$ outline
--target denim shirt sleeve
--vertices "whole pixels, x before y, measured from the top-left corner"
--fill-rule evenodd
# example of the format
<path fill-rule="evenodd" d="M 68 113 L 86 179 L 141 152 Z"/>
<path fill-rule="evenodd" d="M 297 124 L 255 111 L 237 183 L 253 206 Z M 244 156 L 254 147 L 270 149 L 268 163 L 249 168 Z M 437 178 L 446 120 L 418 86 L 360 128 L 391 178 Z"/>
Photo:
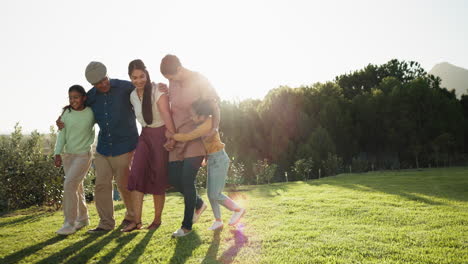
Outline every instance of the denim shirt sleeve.
<path fill-rule="evenodd" d="M 111 79 L 111 87 L 114 86 L 119 87 L 123 90 L 124 90 L 129 96 L 134 89 L 134 88 L 133 84 L 129 81 L 122 80 L 116 79 Z"/>

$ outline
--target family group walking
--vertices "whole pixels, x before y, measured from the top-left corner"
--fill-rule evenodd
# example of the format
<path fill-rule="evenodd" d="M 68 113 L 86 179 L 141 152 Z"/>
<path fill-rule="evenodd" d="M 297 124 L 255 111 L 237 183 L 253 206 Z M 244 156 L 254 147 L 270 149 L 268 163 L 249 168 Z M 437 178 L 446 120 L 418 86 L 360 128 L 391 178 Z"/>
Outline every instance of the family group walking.
<path fill-rule="evenodd" d="M 173 237 L 181 237 L 190 233 L 194 224 L 208 206 L 197 193 L 195 185 L 197 173 L 204 159 L 207 159 L 207 192 L 215 220 L 209 230 L 215 230 L 223 226 L 220 208 L 220 204 L 233 212 L 229 225 L 236 225 L 246 211 L 222 193 L 230 164 L 218 131 L 220 119 L 219 98 L 215 90 L 206 78 L 200 74 L 183 67 L 178 58 L 173 55 L 167 55 L 161 60 L 160 70 L 163 76 L 169 81 L 169 85 L 152 82 L 148 71 L 141 60 L 133 60 L 128 67 L 128 72 L 131 82 L 108 78 L 106 66 L 99 62 L 90 62 L 85 71 L 86 80 L 94 86 L 87 93 L 82 86 L 74 85 L 68 89 L 69 105 L 65 106 L 57 122 L 60 131 L 58 135 L 55 150 L 55 164 L 58 168 L 63 165 L 65 173 L 63 204 L 65 223 L 56 233 L 63 235 L 69 235 L 90 224 L 83 188 L 83 181 L 92 163 L 91 146 L 95 138 L 94 123 L 99 124 L 99 132 L 94 162 L 96 178 L 94 198 L 97 211 L 100 219 L 97 227 L 87 231 L 91 233 L 104 232 L 115 229 L 115 222 L 112 195 L 114 179 L 122 198 L 126 209 L 121 231 L 128 232 L 142 228 L 142 207 L 144 194 L 152 194 L 154 203 L 154 219 L 147 229 L 157 229 L 162 223 L 161 219 L 164 206 L 166 189 L 171 185 L 183 195 L 185 208 L 181 227 L 172 234 Z M 142 129 L 139 137 L 135 119 L 141 124 Z"/>

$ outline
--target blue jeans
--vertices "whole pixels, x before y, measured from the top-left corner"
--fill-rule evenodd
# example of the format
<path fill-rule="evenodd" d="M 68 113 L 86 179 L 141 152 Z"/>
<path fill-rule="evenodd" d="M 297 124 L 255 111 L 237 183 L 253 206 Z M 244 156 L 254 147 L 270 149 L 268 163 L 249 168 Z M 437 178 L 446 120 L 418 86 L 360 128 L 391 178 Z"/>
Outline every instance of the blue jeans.
<path fill-rule="evenodd" d="M 220 220 L 221 216 L 220 205 L 222 205 L 228 209 L 233 211 L 239 208 L 229 197 L 225 196 L 222 192 L 225 186 L 226 181 L 230 162 L 229 158 L 224 149 L 214 153 L 208 154 L 208 166 L 207 173 L 208 171 L 207 182 L 207 192 L 208 196 L 213 212 L 215 218 Z"/>
<path fill-rule="evenodd" d="M 169 162 L 168 168 L 169 172 L 169 183 L 177 189 L 184 197 L 185 210 L 184 211 L 184 218 L 181 227 L 191 230 L 192 228 L 192 222 L 194 211 L 195 209 L 199 209 L 203 204 L 202 199 L 197 195 L 195 183 L 196 183 L 196 176 L 204 157 L 202 156 L 197 157 L 187 158 L 181 161 L 177 161 Z"/>

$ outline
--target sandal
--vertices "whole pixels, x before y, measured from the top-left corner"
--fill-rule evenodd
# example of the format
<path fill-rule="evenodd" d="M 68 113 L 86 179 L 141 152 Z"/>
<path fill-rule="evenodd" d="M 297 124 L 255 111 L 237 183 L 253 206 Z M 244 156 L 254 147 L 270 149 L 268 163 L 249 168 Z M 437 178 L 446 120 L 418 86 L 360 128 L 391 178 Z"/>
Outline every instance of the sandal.
<path fill-rule="evenodd" d="M 138 230 L 142 228 L 142 222 L 139 222 L 137 223 L 132 222 L 130 223 L 123 229 L 120 230 L 123 232 L 130 232 L 136 230 Z M 135 224 L 134 225 L 134 226 L 131 225 Z"/>
<path fill-rule="evenodd" d="M 161 224 L 161 222 L 159 223 L 152 222 L 149 226 L 146 227 L 146 229 L 151 230 L 155 230 L 159 228 Z"/>
<path fill-rule="evenodd" d="M 120 227 L 121 226 L 124 228 L 133 222 L 133 221 L 126 219 L 124 219 L 121 223 Z"/>

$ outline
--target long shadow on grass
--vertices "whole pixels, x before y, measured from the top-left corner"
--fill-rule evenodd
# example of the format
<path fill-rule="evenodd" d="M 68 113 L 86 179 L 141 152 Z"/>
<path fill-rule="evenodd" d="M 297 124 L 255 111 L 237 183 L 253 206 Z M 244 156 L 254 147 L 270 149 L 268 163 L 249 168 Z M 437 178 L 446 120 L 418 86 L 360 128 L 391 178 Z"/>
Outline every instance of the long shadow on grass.
<path fill-rule="evenodd" d="M 121 263 L 138 263 L 138 260 L 140 256 L 144 253 L 146 247 L 151 239 L 151 238 L 156 230 L 149 230 L 142 240 L 136 245 L 130 253 Z"/>
<path fill-rule="evenodd" d="M 118 238 L 118 243 L 117 250 L 118 250 L 135 237 L 136 234 L 120 237 L 123 233 L 117 229 L 110 233 L 99 235 L 101 234 L 86 234 L 89 236 L 87 238 L 79 242 L 67 247 L 60 251 L 42 260 L 38 263 L 42 264 L 55 263 L 63 262 L 63 261 L 75 253 L 79 251 L 79 253 L 71 258 L 67 260 L 67 263 L 85 263 L 89 261 L 96 254 L 100 251 L 108 244 L 113 240 Z M 113 258 L 112 254 L 117 254 L 112 251 L 105 257 L 111 257 Z M 93 241 L 97 241 L 94 244 Z M 103 238 L 99 240 L 102 236 Z"/>
<path fill-rule="evenodd" d="M 431 171 L 426 175 L 419 172 L 413 171 L 392 172 L 361 174 L 350 174 L 352 175 L 343 174 L 338 177 L 329 178 L 325 178 L 306 182 L 311 185 L 319 185 L 326 184 L 367 192 L 381 192 L 399 196 L 408 200 L 420 202 L 432 205 L 444 205 L 445 203 L 433 200 L 422 196 L 430 196 L 436 198 L 447 199 L 457 201 L 468 201 L 468 195 L 466 195 L 466 185 L 468 182 L 467 177 L 463 178 L 457 175 L 453 176 L 442 170 L 439 171 Z"/>
<path fill-rule="evenodd" d="M 202 263 L 203 264 L 214 263 L 218 263 L 216 259 L 217 259 L 217 254 L 219 249 L 220 241 L 220 236 L 222 229 L 222 228 L 215 230 L 213 234 L 213 239 L 211 244 Z"/>
<path fill-rule="evenodd" d="M 29 256 L 48 246 L 56 243 L 66 238 L 65 236 L 61 236 L 57 235 L 45 241 L 40 243 L 20 250 L 16 252 L 1 259 L 0 258 L 0 263 L 16 263 L 28 256 Z"/>
<path fill-rule="evenodd" d="M 200 246 L 201 242 L 200 238 L 196 232 L 197 231 L 192 231 L 192 233 L 184 237 L 176 238 L 173 239 L 177 239 L 176 243 L 176 247 L 172 256 L 169 262 L 171 264 L 176 264 L 185 263 L 190 256 L 191 256 L 194 249 Z"/>
<path fill-rule="evenodd" d="M 137 236 L 137 232 L 133 232 L 133 233 L 123 236 L 117 238 L 118 245 L 114 248 L 110 252 L 100 259 L 100 262 L 103 263 L 110 263 L 115 256 L 129 241 L 133 239 Z M 141 243 L 135 247 L 134 251 L 135 250 Z M 137 261 L 136 261 L 132 263 L 137 263 Z"/>
<path fill-rule="evenodd" d="M 88 235 L 86 238 L 72 245 L 67 246 L 60 251 L 53 254 L 47 257 L 36 263 L 36 264 L 40 264 L 57 263 L 61 262 L 67 258 L 71 255 L 92 243 L 96 238 Z M 61 237 L 66 238 L 66 235 Z"/>
<path fill-rule="evenodd" d="M 233 245 L 225 251 L 219 259 L 220 262 L 224 264 L 231 264 L 235 259 L 237 255 L 243 246 L 248 242 L 248 238 L 244 234 L 243 230 L 241 229 L 235 229 L 237 230 L 233 230 L 229 231 L 234 235 L 234 245 Z"/>
<path fill-rule="evenodd" d="M 90 245 L 84 249 L 78 254 L 72 257 L 72 258 L 66 261 L 69 263 L 85 263 L 89 261 L 92 257 L 103 249 L 107 245 L 113 240 L 118 238 L 119 244 L 118 248 L 120 249 L 121 247 L 132 240 L 136 235 L 136 233 L 132 234 L 133 235 L 122 236 L 122 232 L 117 228 L 109 234 L 104 236 L 102 239 Z M 100 238 L 98 234 L 94 235 L 90 235 L 95 239 Z"/>
<path fill-rule="evenodd" d="M 0 223 L 0 227 L 2 227 L 12 225 L 16 225 L 20 223 L 23 224 L 30 222 L 38 221 L 37 220 L 37 219 L 48 216 L 53 214 L 54 213 L 46 212 L 43 212 L 34 214 L 28 215 L 26 215 L 10 221 L 6 220 L 5 222 Z"/>

